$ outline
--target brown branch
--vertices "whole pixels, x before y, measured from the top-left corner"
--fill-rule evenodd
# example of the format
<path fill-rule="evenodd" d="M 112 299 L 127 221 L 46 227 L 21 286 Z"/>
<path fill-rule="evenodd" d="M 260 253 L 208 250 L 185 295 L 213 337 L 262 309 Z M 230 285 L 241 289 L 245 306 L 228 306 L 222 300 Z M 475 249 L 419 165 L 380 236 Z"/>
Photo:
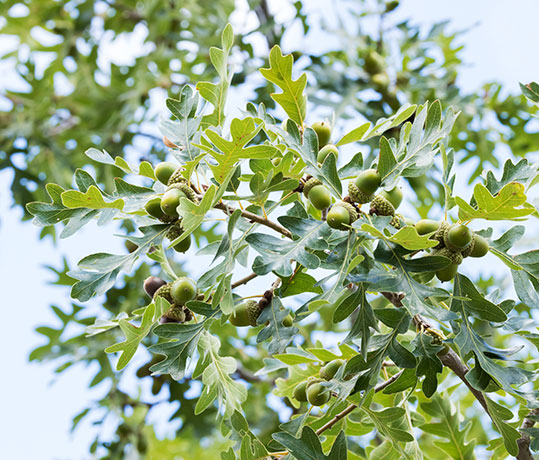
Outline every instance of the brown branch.
<path fill-rule="evenodd" d="M 531 453 L 529 448 L 531 440 L 528 434 L 522 432 L 521 438 L 517 439 L 517 444 L 519 449 L 518 453 L 516 457 L 519 460 L 533 460 L 534 458 Z M 535 422 L 536 421 L 529 417 L 539 415 L 539 408 L 531 410 L 526 419 L 525 417 L 520 428 L 521 431 L 527 428 L 530 428 L 534 426 Z"/>
<path fill-rule="evenodd" d="M 351 404 L 341 412 L 337 414 L 330 420 L 324 425 L 316 431 L 316 434 L 319 435 L 333 426 L 339 421 L 348 415 L 359 406 L 355 404 Z M 402 370 L 397 373 L 387 380 L 381 383 L 373 389 L 376 393 L 382 390 L 399 378 L 403 372 Z"/>
<path fill-rule="evenodd" d="M 255 272 L 252 273 L 244 277 L 231 284 L 231 288 L 233 289 L 247 283 L 258 276 Z"/>
<path fill-rule="evenodd" d="M 443 365 L 452 370 L 461 380 L 465 384 L 490 417 L 484 394 L 472 387 L 465 377 L 466 373 L 470 371 L 467 366 L 453 350 L 449 348 L 447 352 L 438 356 Z M 384 292 L 380 293 L 389 300 L 395 307 L 399 308 L 403 306 L 402 301 L 405 295 L 401 293 Z M 419 329 L 429 329 L 431 326 L 424 318 L 417 314 L 414 318 L 414 322 Z"/>
<path fill-rule="evenodd" d="M 241 215 L 249 220 L 266 226 L 276 231 L 286 237 L 292 239 L 292 233 L 287 229 L 279 224 L 268 219 L 258 215 L 245 210 L 241 210 Z M 228 214 L 232 214 L 236 209 L 222 202 L 220 202 L 214 207 L 223 211 Z"/>

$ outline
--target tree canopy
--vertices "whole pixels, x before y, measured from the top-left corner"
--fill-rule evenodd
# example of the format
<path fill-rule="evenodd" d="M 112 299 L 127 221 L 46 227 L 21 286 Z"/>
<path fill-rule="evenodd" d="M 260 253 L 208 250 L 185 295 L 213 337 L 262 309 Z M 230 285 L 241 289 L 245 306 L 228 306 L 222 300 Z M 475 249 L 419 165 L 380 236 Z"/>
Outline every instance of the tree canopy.
<path fill-rule="evenodd" d="M 59 242 L 96 222 L 125 238 L 125 254 L 89 254 L 75 266 L 55 269 L 58 284 L 70 289 L 72 304 L 67 310 L 52 306 L 62 326 L 39 328 L 47 343 L 31 352 L 31 360 L 58 362 L 60 373 L 81 362 L 99 365 L 91 384 L 107 386 L 106 396 L 74 417 L 74 427 L 90 413 L 99 411 L 117 427 L 113 438 L 98 435 L 90 450 L 99 458 L 196 458 L 246 459 L 479 458 L 486 449 L 490 458 L 529 458 L 539 447 L 535 422 L 539 416 L 535 378 L 536 338 L 533 310 L 538 304 L 539 254 L 525 230 L 539 215 L 529 193 L 537 181 L 539 167 L 525 158 L 539 146 L 532 125 L 539 101 L 539 84 L 522 85 L 522 95 L 501 96 L 502 86 L 494 81 L 471 95 L 457 87 L 461 51 L 445 23 L 425 33 L 409 21 L 394 25 L 390 17 L 399 2 L 379 2 L 371 9 L 361 2 L 343 2 L 347 17 L 338 33 L 329 27 L 317 32 L 301 1 L 294 3 L 295 17 L 287 24 L 275 22 L 265 1 L 248 1 L 258 25 L 235 34 L 231 26 L 235 2 L 124 2 L 2 3 L 2 12 L 8 19 L 1 33 L 15 35 L 25 47 L 2 58 L 12 59 L 27 88 L 6 93 L 11 108 L 2 113 L 1 165 L 14 171 L 12 195 L 41 228 Z M 139 55 L 129 64 L 103 68 L 98 57 L 104 45 L 140 27 L 146 31 Z M 323 32 L 338 37 L 336 48 L 317 55 L 300 49 L 286 55 L 285 30 L 297 23 L 307 39 Z M 160 437 L 148 418 L 154 407 L 179 403 L 169 423 L 181 422 L 175 437 Z M 136 354 L 147 354 L 149 361 L 135 372 L 141 385 L 125 388 L 122 371 Z M 167 92 L 168 118 L 158 121 L 150 100 L 155 87 Z M 494 275 L 483 277 L 475 256 L 500 266 Z M 365 33 L 363 21 L 378 21 L 377 34 Z M 98 315 L 87 314 L 85 302 L 98 303 Z M 502 144 L 512 153 L 509 159 L 499 155 Z M 523 240 L 526 251 L 514 247 Z"/>

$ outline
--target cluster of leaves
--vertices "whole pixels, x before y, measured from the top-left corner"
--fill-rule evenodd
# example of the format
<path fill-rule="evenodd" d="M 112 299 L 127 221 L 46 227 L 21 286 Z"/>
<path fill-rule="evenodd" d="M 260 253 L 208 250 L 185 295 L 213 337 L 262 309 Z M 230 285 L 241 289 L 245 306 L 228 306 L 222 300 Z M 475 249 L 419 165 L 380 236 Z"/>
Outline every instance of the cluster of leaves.
<path fill-rule="evenodd" d="M 186 304 L 196 316 L 190 323 L 157 324 L 168 303 L 160 298 L 88 324 L 91 337 L 105 337 L 107 353 L 121 352 L 116 369 L 124 369 L 143 343 L 156 356 L 144 371 L 155 379 L 168 375 L 170 389 L 199 378 L 204 386 L 194 405 L 183 401 L 192 415 L 187 427 L 211 413 L 218 416 L 221 435 L 227 437 L 220 457 L 225 460 L 291 456 L 296 459 L 421 458 L 441 449 L 451 458 L 474 458 L 471 430 L 480 442 L 487 437 L 495 459 L 517 454 L 519 434 L 504 400 L 511 397 L 525 411 L 537 407 L 537 392 L 528 386 L 536 377 L 513 357 L 522 347 L 506 348 L 508 340 L 503 331 L 518 332 L 533 343 L 532 323 L 517 312 L 537 306 L 539 254 L 534 250 L 520 254 L 508 253 L 525 231 L 519 224 L 493 240 L 491 227 L 478 232 L 490 240 L 491 252 L 510 268 L 519 300 L 502 300 L 499 289 L 487 293 L 462 273 L 455 277 L 452 292 L 424 276 L 447 265 L 447 259 L 428 254 L 437 242 L 408 225 L 396 230 L 390 223 L 391 218 L 364 214 L 345 231 L 329 228 L 322 213 L 309 205 L 297 187 L 307 175 L 318 179 L 337 201 L 343 198 L 343 182 L 374 166 L 382 178 L 382 188 L 390 190 L 402 180 L 425 176 L 435 165 L 442 167 L 446 219 L 452 214 L 462 222 L 523 220 L 538 213 L 525 195 L 537 180 L 539 168 L 523 159 L 514 165 L 509 159 L 499 180 L 489 171 L 470 197 L 454 196 L 454 152 L 449 146 L 457 114 L 450 108 L 444 112 L 439 102 L 401 106 L 394 114 L 372 123 L 363 123 L 341 136 L 336 145 L 374 143 L 376 156 L 349 155 L 329 156 L 321 165 L 317 161 L 319 146 L 316 132 L 308 126 L 306 75 L 294 76 L 292 55 L 284 56 L 277 45 L 271 49 L 268 67 L 260 70 L 265 79 L 280 88 L 271 96 L 287 116 L 279 123 L 263 104 L 248 103 L 240 117 L 229 120 L 224 108 L 232 78 L 227 60 L 234 38 L 229 25 L 221 35 L 221 48 L 211 48 L 208 53 L 219 77 L 216 83 L 204 82 L 182 88 L 178 98 L 166 101 L 174 119 L 164 121 L 161 127 L 185 179 L 201 197 L 197 203 L 182 198 L 177 210 L 185 230 L 170 246 L 196 232 L 217 216 L 224 216 L 227 226 L 199 254 L 213 256 L 213 260 L 198 278 L 199 298 Z M 112 291 L 121 273 L 131 271 L 136 263 L 158 262 L 164 277 L 172 280 L 178 276 L 165 251 L 163 238 L 169 226 L 147 215 L 142 207 L 149 198 L 164 193 L 147 161 L 135 167 L 96 149 L 86 151 L 91 159 L 144 182 L 144 187 L 117 177 L 110 192 L 83 169 L 75 172 L 76 191 L 52 184 L 46 188 L 51 201 L 30 203 L 28 209 L 38 226 L 65 224 L 62 236 L 70 236 L 89 222 L 122 219 L 141 234 L 127 238 L 137 247 L 127 255 L 99 253 L 84 257 L 68 275 L 73 282 L 71 296 L 81 302 Z M 339 358 L 347 362 L 325 386 L 334 397 L 322 409 L 311 411 L 292 397 L 295 386 L 319 374 L 321 364 Z M 227 320 L 237 304 L 253 294 L 248 281 L 256 279 L 271 286 L 271 300 L 258 318 L 258 325 L 242 336 Z M 249 406 L 252 397 L 271 391 L 295 411 L 285 424 L 274 415 L 263 431 L 254 429 L 250 419 L 261 420 Z M 461 403 L 470 405 L 468 387 L 486 410 L 501 437 L 495 439 L 478 423 L 461 424 L 462 412 L 448 401 L 451 394 L 464 393 Z M 324 325 L 347 334 L 334 350 L 329 350 L 310 336 Z M 139 431 L 146 412 L 140 410 L 124 423 L 130 428 L 124 439 L 127 445 L 146 438 Z M 466 377 L 446 362 L 446 356 L 473 367 Z M 253 270 L 246 280 L 232 280 L 242 265 Z M 254 357 L 234 344 L 236 337 L 256 350 Z M 60 336 L 52 330 L 42 332 L 54 343 Z M 292 326 L 283 321 L 296 304 Z M 64 322 L 78 315 L 78 306 L 70 316 L 58 312 Z M 141 283 L 127 290 L 141 291 Z M 250 295 L 237 294 L 239 286 Z"/>

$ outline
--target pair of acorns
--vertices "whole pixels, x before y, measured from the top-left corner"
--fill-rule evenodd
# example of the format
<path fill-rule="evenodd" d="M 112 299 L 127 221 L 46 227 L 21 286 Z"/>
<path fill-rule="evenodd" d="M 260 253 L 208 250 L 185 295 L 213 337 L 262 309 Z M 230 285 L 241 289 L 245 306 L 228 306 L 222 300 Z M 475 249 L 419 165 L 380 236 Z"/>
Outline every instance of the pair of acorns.
<path fill-rule="evenodd" d="M 189 301 L 195 299 L 197 292 L 197 286 L 195 281 L 187 277 L 179 277 L 171 283 L 168 283 L 164 280 L 158 277 L 151 276 L 144 281 L 144 291 L 154 299 L 158 297 L 163 297 L 170 303 L 170 307 L 163 315 L 160 322 L 178 322 L 182 323 L 188 321 L 192 318 L 192 312 L 184 305 Z"/>
<path fill-rule="evenodd" d="M 251 299 L 236 305 L 233 312 L 229 318 L 229 322 L 233 325 L 239 327 L 244 327 L 249 326 L 256 327 L 258 318 L 265 307 L 269 306 L 273 297 L 273 290 L 267 290 L 259 301 L 256 301 Z M 293 323 L 293 318 L 289 313 L 283 320 L 282 324 L 286 327 L 291 327 Z"/>
<path fill-rule="evenodd" d="M 475 233 L 468 226 L 461 224 L 450 224 L 446 221 L 440 222 L 428 219 L 423 219 L 414 224 L 418 234 L 423 235 L 432 233 L 434 237 L 439 242 L 431 255 L 447 257 L 451 262 L 445 267 L 435 272 L 437 277 L 440 281 L 449 281 L 454 278 L 458 270 L 458 267 L 466 257 L 473 257 L 477 258 L 485 256 L 489 250 L 489 244 L 487 240 L 480 235 Z"/>
<path fill-rule="evenodd" d="M 178 168 L 174 163 L 168 162 L 162 162 L 157 165 L 155 169 L 155 177 L 168 188 L 162 196 L 151 198 L 145 205 L 145 210 L 149 215 L 166 223 L 173 223 L 173 225 L 166 234 L 167 238 L 172 241 L 182 234 L 183 230 L 177 211 L 181 198 L 186 198 L 194 202 L 197 200 L 195 192 L 189 187 L 186 180 L 181 174 L 182 168 Z M 178 252 L 185 252 L 190 248 L 191 240 L 189 236 L 173 247 Z"/>
<path fill-rule="evenodd" d="M 345 361 L 341 359 L 336 359 L 329 362 L 320 369 L 319 378 L 312 378 L 300 383 L 294 388 L 293 397 L 300 402 L 307 402 L 314 406 L 321 406 L 327 403 L 331 397 L 331 393 L 327 387 L 323 385 L 323 382 L 331 380 Z"/>

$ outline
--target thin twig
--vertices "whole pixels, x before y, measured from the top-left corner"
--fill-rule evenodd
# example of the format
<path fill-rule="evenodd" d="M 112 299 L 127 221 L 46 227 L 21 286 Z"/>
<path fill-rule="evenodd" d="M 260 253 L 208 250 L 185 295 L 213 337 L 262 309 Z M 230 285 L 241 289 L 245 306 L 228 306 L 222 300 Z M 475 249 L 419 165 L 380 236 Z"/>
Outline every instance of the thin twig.
<path fill-rule="evenodd" d="M 245 210 L 241 210 L 241 215 L 249 220 L 266 226 L 276 231 L 286 237 L 292 239 L 292 233 L 287 229 L 279 224 L 268 219 L 258 215 Z M 232 214 L 236 209 L 222 202 L 220 202 L 214 207 L 223 211 L 228 214 Z"/>
<path fill-rule="evenodd" d="M 351 404 L 346 408 L 342 411 L 336 415 L 329 421 L 315 432 L 319 435 L 333 426 L 340 420 L 348 415 L 359 406 L 355 404 Z M 399 378 L 403 372 L 402 370 L 387 380 L 381 383 L 373 389 L 376 393 L 382 390 Z"/>
<path fill-rule="evenodd" d="M 231 288 L 233 289 L 247 283 L 258 276 L 255 272 L 252 273 L 244 277 L 231 284 Z"/>

